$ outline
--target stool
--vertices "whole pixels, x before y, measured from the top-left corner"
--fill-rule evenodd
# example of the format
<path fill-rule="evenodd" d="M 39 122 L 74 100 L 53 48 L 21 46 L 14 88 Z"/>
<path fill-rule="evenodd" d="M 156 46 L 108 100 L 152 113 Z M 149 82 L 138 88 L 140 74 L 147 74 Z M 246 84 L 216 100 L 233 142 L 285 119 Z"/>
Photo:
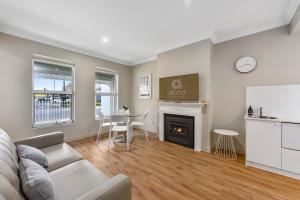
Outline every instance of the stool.
<path fill-rule="evenodd" d="M 217 154 L 217 157 L 232 160 L 236 160 L 237 158 L 236 152 L 233 140 L 233 137 L 239 135 L 239 133 L 231 130 L 221 129 L 216 129 L 213 131 L 219 135 L 218 138 L 215 153 L 216 156 Z"/>

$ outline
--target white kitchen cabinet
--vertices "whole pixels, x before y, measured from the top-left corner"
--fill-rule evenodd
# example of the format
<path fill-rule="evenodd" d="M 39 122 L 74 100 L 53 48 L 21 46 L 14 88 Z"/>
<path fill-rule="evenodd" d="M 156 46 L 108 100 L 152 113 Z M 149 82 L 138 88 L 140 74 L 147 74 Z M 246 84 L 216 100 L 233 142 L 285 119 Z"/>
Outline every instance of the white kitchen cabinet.
<path fill-rule="evenodd" d="M 300 157 L 300 124 L 294 123 L 282 123 L 282 169 L 285 170 L 296 173 L 300 174 L 300 167 L 299 163 Z"/>
<path fill-rule="evenodd" d="M 246 120 L 246 157 L 247 161 L 249 161 L 268 166 L 276 168 L 281 168 L 281 122 L 262 121 L 258 120 Z"/>
<path fill-rule="evenodd" d="M 300 151 L 300 124 L 294 123 L 282 123 L 282 147 L 288 149 L 296 150 Z"/>
<path fill-rule="evenodd" d="M 283 147 L 282 152 L 282 169 L 288 171 L 300 174 L 300 167 L 299 163 L 300 157 L 300 151 L 291 150 L 289 149 L 284 149 Z"/>

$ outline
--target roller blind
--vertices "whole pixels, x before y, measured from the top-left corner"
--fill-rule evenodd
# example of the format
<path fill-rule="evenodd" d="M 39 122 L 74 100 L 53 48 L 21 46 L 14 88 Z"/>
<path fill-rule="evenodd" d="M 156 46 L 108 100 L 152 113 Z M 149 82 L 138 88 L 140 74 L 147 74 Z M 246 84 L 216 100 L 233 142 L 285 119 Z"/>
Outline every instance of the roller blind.
<path fill-rule="evenodd" d="M 107 74 L 99 72 L 96 72 L 96 91 L 101 92 L 114 92 L 115 88 L 114 86 L 115 82 L 115 75 L 111 74 Z M 110 89 L 106 89 L 103 85 L 107 85 L 109 88 Z"/>
<path fill-rule="evenodd" d="M 38 62 L 34 62 L 34 77 L 37 78 L 50 79 L 61 80 L 65 80 L 72 81 L 72 68 L 68 67 L 61 66 L 57 65 L 44 63 Z"/>

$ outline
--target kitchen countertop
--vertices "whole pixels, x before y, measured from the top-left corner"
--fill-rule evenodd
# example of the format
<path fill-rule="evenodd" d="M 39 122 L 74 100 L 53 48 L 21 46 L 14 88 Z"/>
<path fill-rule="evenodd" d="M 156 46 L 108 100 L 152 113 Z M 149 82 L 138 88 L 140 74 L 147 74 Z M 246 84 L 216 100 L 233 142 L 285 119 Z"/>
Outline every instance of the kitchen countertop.
<path fill-rule="evenodd" d="M 255 117 L 250 117 L 246 115 L 245 115 L 244 119 L 247 120 L 253 120 L 264 121 L 275 122 L 279 122 L 294 123 L 300 123 L 300 119 L 293 118 L 289 118 L 279 117 L 276 119 L 267 119 Z"/>

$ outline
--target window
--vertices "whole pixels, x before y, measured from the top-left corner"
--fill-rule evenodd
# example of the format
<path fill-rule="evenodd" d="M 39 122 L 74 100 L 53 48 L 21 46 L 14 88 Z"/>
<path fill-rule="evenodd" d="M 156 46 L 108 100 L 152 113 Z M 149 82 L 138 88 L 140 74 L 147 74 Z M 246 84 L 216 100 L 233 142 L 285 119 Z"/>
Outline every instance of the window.
<path fill-rule="evenodd" d="M 33 127 L 46 126 L 73 122 L 74 93 L 74 89 L 73 85 L 74 81 L 74 65 L 56 62 L 41 59 L 33 59 L 33 119 Z"/>
<path fill-rule="evenodd" d="M 117 102 L 118 98 L 117 91 L 117 76 L 116 74 L 112 74 L 100 72 L 96 72 L 95 79 L 95 108 L 96 120 L 98 117 L 98 113 L 101 112 L 106 116 L 113 114 L 117 109 Z"/>

